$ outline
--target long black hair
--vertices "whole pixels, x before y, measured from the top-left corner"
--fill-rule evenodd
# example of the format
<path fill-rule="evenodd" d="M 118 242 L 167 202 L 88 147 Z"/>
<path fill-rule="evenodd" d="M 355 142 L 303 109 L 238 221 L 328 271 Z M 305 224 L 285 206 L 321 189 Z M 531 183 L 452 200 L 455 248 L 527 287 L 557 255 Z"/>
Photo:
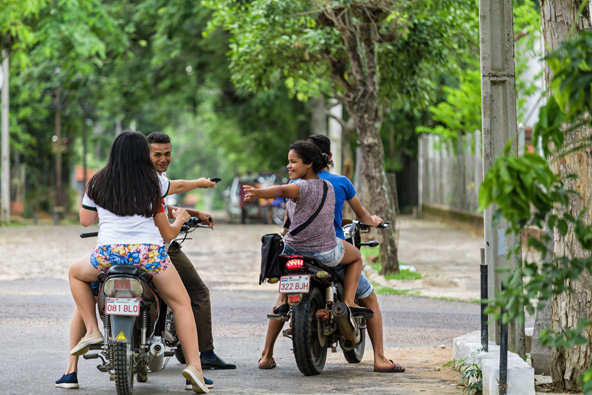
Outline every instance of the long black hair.
<path fill-rule="evenodd" d="M 118 136 L 112 144 L 106 166 L 94 175 L 89 182 L 86 190 L 89 197 L 99 206 L 119 216 L 141 215 L 145 217 L 151 217 L 157 214 L 161 199 L 160 183 L 150 157 L 150 150 L 145 136 L 139 132 L 131 131 L 125 131 Z"/>
<path fill-rule="evenodd" d="M 312 169 L 315 174 L 317 174 L 325 168 L 333 164 L 329 156 L 321 151 L 316 145 L 312 143 L 307 141 L 300 140 L 291 144 L 289 148 L 290 150 L 294 150 L 302 160 L 304 164 L 308 164 L 312 163 Z"/>

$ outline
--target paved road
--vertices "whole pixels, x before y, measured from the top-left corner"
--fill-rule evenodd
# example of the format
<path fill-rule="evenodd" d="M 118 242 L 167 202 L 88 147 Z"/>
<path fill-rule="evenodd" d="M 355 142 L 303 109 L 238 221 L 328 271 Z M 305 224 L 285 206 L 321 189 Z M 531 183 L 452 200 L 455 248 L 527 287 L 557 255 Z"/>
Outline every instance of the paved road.
<path fill-rule="evenodd" d="M 257 286 L 259 238 L 261 234 L 276 231 L 275 227 L 260 225 L 231 225 L 219 224 L 215 231 L 199 230 L 194 239 L 185 243 L 184 248 L 210 287 L 213 301 L 215 341 L 217 354 L 239 365 L 236 371 L 210 371 L 205 374 L 217 383 L 213 393 L 223 394 L 294 393 L 303 394 L 326 393 L 417 394 L 462 394 L 461 390 L 455 385 L 457 376 L 448 369 L 439 369 L 451 356 L 452 338 L 478 329 L 479 305 L 420 297 L 398 296 L 378 296 L 383 310 L 386 354 L 408 368 L 405 374 L 380 374 L 372 372 L 372 354 L 369 344 L 364 359 L 361 364 L 347 364 L 340 352 L 329 355 L 325 371 L 317 377 L 304 377 L 298 372 L 291 350 L 291 340 L 282 338 L 278 341 L 276 351 L 277 368 L 271 371 L 258 370 L 256 363 L 262 348 L 266 325 L 265 315 L 276 297 L 276 286 L 267 285 Z M 26 228 L 0 228 L 0 261 L 4 271 L 0 276 L 0 348 L 2 352 L 3 370 L 0 380 L 0 392 L 4 394 L 58 394 L 68 391 L 54 388 L 53 383 L 63 372 L 66 365 L 68 325 L 73 305 L 65 275 L 70 261 L 89 251 L 93 243 L 75 238 L 82 228 L 74 226 L 67 227 L 39 226 Z M 135 384 L 135 394 L 188 393 L 183 391 L 182 366 L 172 358 L 165 370 L 150 375 L 148 383 Z M 82 360 L 79 373 L 81 388 L 77 394 L 115 393 L 114 383 L 95 368 L 97 362 Z"/>

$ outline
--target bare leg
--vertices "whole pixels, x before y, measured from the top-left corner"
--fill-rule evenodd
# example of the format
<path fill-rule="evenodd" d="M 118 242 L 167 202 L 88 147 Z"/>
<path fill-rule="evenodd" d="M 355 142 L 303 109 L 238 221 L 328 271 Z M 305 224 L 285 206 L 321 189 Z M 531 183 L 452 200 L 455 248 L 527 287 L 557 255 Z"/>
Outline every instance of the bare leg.
<path fill-rule="evenodd" d="M 349 306 L 358 307 L 354 302 L 356 289 L 361 275 L 363 261 L 359 250 L 349 243 L 340 239 L 338 240 L 344 245 L 345 253 L 339 265 L 346 266 L 344 278 L 344 302 Z"/>
<path fill-rule="evenodd" d="M 373 347 L 374 357 L 374 369 L 385 369 L 393 365 L 391 362 L 384 354 L 383 343 L 383 330 L 382 317 L 376 294 L 373 291 L 371 295 L 364 299 L 360 300 L 360 303 L 374 312 L 373 318 L 367 320 L 367 330 Z"/>
<path fill-rule="evenodd" d="M 86 328 L 77 308 L 75 308 L 71 319 L 69 337 L 69 350 L 72 350 L 78 343 L 86 333 Z M 72 373 L 77 371 L 77 364 L 80 356 L 75 355 L 71 355 L 69 352 L 68 357 L 68 366 L 66 372 L 66 374 Z"/>
<path fill-rule="evenodd" d="M 71 292 L 83 321 L 86 329 L 86 336 L 99 331 L 98 324 L 96 316 L 95 301 L 90 284 L 98 279 L 98 271 L 90 264 L 89 259 L 76 261 L 70 268 L 69 277 Z"/>
<path fill-rule="evenodd" d="M 197 333 L 189 296 L 174 266 L 170 265 L 166 270 L 153 276 L 153 281 L 159 292 L 167 304 L 173 311 L 176 330 L 180 341 L 182 345 L 187 364 L 194 367 L 203 375 L 199 355 L 199 350 Z"/>
<path fill-rule="evenodd" d="M 283 327 L 284 321 L 270 320 L 269 321 L 265 342 L 264 348 L 260 359 L 259 364 L 263 366 L 268 366 L 272 364 L 273 352 L 275 343 Z M 278 298 L 274 307 L 276 307 L 286 302 L 286 294 L 279 294 Z"/>

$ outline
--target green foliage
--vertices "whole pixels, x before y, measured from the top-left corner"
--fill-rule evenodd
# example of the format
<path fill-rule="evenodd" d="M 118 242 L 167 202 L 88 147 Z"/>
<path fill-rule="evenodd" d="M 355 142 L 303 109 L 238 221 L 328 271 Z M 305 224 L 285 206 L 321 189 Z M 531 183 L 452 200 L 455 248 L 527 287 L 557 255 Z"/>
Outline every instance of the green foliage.
<path fill-rule="evenodd" d="M 542 264 L 529 260 L 528 255 L 516 269 L 506 269 L 505 289 L 492 300 L 486 311 L 493 314 L 493 319 L 499 319 L 503 308 L 503 321 L 517 320 L 523 323 L 525 311 L 533 314 L 539 301 L 549 300 L 555 295 L 573 291 L 571 285 L 583 272 L 592 273 L 592 227 L 588 220 L 590 201 L 585 202 L 580 212 L 572 213 L 569 200 L 582 198 L 576 192 L 565 188 L 566 181 L 578 177 L 572 174 L 554 174 L 545 159 L 533 154 L 527 154 L 517 157 L 509 154 L 509 144 L 504 155 L 496 159 L 491 169 L 486 175 L 480 191 L 479 202 L 482 210 L 494 203 L 497 207 L 495 216 L 509 221 L 509 231 L 517 235 L 524 226 L 535 225 L 542 229 L 546 227 L 550 230 L 538 239 L 530 237 L 527 246 L 539 252 L 543 260 Z M 553 95 L 542 109 L 532 138 L 536 148 L 541 148 L 546 155 L 564 155 L 588 147 L 589 142 L 576 138 L 574 131 L 583 126 L 592 127 L 590 116 L 590 94 L 592 86 L 592 74 L 588 65 L 592 63 L 592 32 L 582 31 L 573 38 L 562 43 L 558 50 L 548 55 L 546 59 L 554 74 L 552 81 Z M 588 318 L 580 320 L 575 328 L 569 328 L 557 333 L 547 330 L 541 336 L 543 342 L 554 347 L 568 349 L 589 342 L 586 332 L 592 323 Z M 550 234 L 554 232 L 573 240 L 583 252 L 582 256 L 561 255 L 548 257 L 553 240 Z M 584 388 L 591 388 L 592 373 L 590 369 L 583 374 Z M 520 253 L 520 245 L 510 249 L 508 256 Z"/>
<path fill-rule="evenodd" d="M 303 104 L 289 98 L 282 83 L 271 86 L 266 92 L 240 97 L 233 85 L 227 67 L 228 36 L 220 29 L 211 31 L 206 39 L 202 35 L 211 12 L 198 2 L 154 0 L 121 2 L 106 0 L 79 1 L 11 1 L 0 2 L 0 27 L 4 33 L 2 44 L 10 37 L 12 54 L 10 121 L 12 160 L 27 164 L 27 209 L 52 209 L 55 197 L 55 146 L 52 142 L 56 112 L 56 93 L 60 94 L 64 186 L 68 184 L 73 164 L 82 164 L 82 132 L 86 129 L 88 151 L 87 158 L 89 168 L 96 170 L 103 165 L 113 138 L 118 130 L 133 128 L 148 133 L 156 130 L 169 132 L 176 148 L 170 176 L 180 178 L 218 175 L 224 181 L 215 190 L 220 200 L 224 185 L 238 172 L 246 169 L 275 170 L 285 164 L 286 148 L 290 141 L 308 134 L 307 112 Z"/>
<path fill-rule="evenodd" d="M 47 1 L 45 0 L 3 0 L 0 4 L 0 49 L 9 51 L 14 62 L 19 64 L 24 68 L 29 64 L 29 60 L 25 50 L 30 47 L 37 41 L 31 25 L 38 16 L 40 11 Z"/>
<path fill-rule="evenodd" d="M 466 358 L 460 361 L 452 360 L 443 365 L 443 367 L 455 367 L 455 369 L 461 373 L 461 384 L 463 387 L 463 393 L 469 395 L 478 395 L 482 394 L 483 379 L 482 375 L 482 371 L 479 365 L 476 363 L 474 358 Z M 472 354 L 473 356 L 482 351 L 480 349 Z"/>
<path fill-rule="evenodd" d="M 417 126 L 416 133 L 430 133 L 440 136 L 442 141 L 456 151 L 458 146 L 458 140 L 461 136 L 473 133 L 481 128 L 481 73 L 479 65 L 479 55 L 477 51 L 473 51 L 465 57 L 462 68 L 458 68 L 454 75 L 458 76 L 458 82 L 450 86 L 443 86 L 444 100 L 437 104 L 430 106 L 431 120 L 428 126 Z M 525 75 L 529 69 L 528 60 L 537 55 L 534 51 L 536 41 L 540 38 L 540 16 L 534 1 L 526 0 L 521 4 L 514 7 L 514 30 L 515 36 L 520 38 L 515 42 L 515 66 L 518 119 L 523 119 L 526 110 L 525 105 L 528 97 L 540 93 L 538 88 L 533 81 L 526 80 Z"/>

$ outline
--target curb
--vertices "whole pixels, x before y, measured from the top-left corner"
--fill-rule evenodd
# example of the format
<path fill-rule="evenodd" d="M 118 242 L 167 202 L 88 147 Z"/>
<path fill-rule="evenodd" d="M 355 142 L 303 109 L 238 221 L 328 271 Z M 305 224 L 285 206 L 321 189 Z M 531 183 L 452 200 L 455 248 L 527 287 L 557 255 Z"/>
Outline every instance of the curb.
<path fill-rule="evenodd" d="M 462 369 L 474 364 L 480 367 L 482 374 L 483 386 L 482 395 L 499 395 L 499 390 L 498 384 L 499 373 L 500 347 L 491 341 L 488 346 L 490 352 L 483 352 L 481 344 L 481 335 L 479 331 L 475 331 L 458 337 L 453 340 L 453 358 L 457 369 Z M 508 352 L 507 395 L 535 395 L 535 386 L 534 369 L 526 362 L 515 353 Z"/>

